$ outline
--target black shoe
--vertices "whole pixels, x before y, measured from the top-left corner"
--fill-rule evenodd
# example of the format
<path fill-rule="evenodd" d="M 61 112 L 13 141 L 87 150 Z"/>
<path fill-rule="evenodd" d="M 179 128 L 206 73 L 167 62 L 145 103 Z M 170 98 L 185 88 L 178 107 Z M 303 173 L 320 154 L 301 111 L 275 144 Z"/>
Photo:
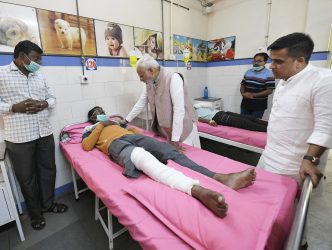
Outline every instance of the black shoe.
<path fill-rule="evenodd" d="M 39 217 L 31 219 L 31 225 L 34 230 L 40 230 L 44 228 L 46 224 L 46 221 L 44 217 L 43 216 L 39 216 Z"/>
<path fill-rule="evenodd" d="M 306 241 L 306 243 L 300 246 L 299 250 L 307 250 L 308 248 L 308 244 Z"/>

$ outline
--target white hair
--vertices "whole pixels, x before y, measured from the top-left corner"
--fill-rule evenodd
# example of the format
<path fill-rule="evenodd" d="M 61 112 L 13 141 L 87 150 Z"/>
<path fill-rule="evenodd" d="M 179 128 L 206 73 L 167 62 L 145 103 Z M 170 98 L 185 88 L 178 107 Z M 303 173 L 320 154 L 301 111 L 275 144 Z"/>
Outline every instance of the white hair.
<path fill-rule="evenodd" d="M 145 70 L 149 69 L 150 68 L 158 69 L 159 71 L 160 66 L 156 60 L 148 54 L 144 54 L 138 61 L 136 66 L 137 68 L 141 68 Z"/>

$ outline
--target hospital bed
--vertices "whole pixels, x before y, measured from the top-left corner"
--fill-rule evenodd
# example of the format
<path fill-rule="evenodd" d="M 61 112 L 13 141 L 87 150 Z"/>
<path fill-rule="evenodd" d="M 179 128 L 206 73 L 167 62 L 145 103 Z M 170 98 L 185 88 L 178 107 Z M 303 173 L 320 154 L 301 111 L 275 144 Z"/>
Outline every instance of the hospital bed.
<path fill-rule="evenodd" d="M 200 174 L 182 167 L 171 161 L 168 165 L 180 170 L 187 175 L 200 180 L 201 184 L 223 194 L 229 205 L 229 211 L 226 218 L 221 219 L 213 215 L 210 211 L 194 198 L 156 182 L 143 175 L 137 179 L 130 179 L 122 175 L 122 167 L 112 161 L 104 154 L 96 149 L 85 153 L 81 146 L 82 129 L 89 123 L 82 123 L 65 127 L 62 132 L 60 146 L 62 151 L 72 168 L 75 195 L 77 199 L 79 194 L 76 183 L 75 172 L 78 174 L 96 196 L 96 218 L 102 219 L 100 215 L 99 200 L 100 198 L 108 211 L 107 221 L 101 222 L 109 238 L 109 246 L 112 250 L 114 238 L 124 231 L 113 233 L 112 224 L 112 215 L 116 216 L 121 224 L 128 230 L 132 237 L 145 249 L 281 249 L 289 234 L 295 211 L 295 199 L 297 191 L 297 186 L 296 182 L 286 177 L 270 173 L 260 169 L 256 169 L 257 177 L 255 184 L 247 188 L 235 191 Z M 214 171 L 225 173 L 241 171 L 249 166 L 206 151 L 191 147 L 186 147 L 186 155 L 198 163 Z M 299 241 L 289 240 L 290 249 L 297 249 L 293 244 Z M 302 232 L 297 223 L 292 229 Z M 301 238 L 301 234 L 291 232 L 293 234 Z M 306 211 L 301 206 L 300 212 Z"/>
<path fill-rule="evenodd" d="M 266 143 L 267 136 L 265 132 L 259 132 L 253 131 L 232 127 L 219 125 L 215 127 L 210 125 L 206 123 L 198 122 L 197 127 L 199 132 L 199 136 L 204 138 L 223 143 L 229 145 L 233 146 L 258 153 L 262 153 Z"/>

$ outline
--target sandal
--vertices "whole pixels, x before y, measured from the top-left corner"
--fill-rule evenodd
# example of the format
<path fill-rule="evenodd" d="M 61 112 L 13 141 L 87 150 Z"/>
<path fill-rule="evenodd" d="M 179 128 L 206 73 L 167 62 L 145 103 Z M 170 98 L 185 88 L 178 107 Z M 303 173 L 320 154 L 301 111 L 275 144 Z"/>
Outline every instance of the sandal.
<path fill-rule="evenodd" d="M 44 228 L 46 224 L 46 221 L 44 217 L 43 216 L 39 216 L 41 217 L 37 217 L 36 219 L 31 219 L 31 227 L 35 230 L 40 230 Z"/>
<path fill-rule="evenodd" d="M 43 211 L 44 213 L 48 212 L 53 213 L 63 213 L 67 211 L 68 210 L 68 206 L 64 204 L 60 203 L 53 203 L 50 208 L 46 209 L 48 210 Z"/>

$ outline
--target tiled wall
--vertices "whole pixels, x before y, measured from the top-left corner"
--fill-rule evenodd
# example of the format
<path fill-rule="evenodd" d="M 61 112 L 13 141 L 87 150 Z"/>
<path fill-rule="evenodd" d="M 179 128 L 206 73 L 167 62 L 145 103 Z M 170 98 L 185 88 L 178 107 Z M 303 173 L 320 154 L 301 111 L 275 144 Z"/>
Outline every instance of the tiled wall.
<path fill-rule="evenodd" d="M 206 74 L 207 74 L 207 78 L 206 82 L 209 89 L 209 95 L 215 97 L 221 97 L 223 105 L 224 110 L 239 113 L 240 111 L 240 106 L 242 98 L 240 94 L 240 83 L 246 70 L 252 67 L 250 63 L 251 59 L 244 60 L 244 63 L 236 63 L 236 61 L 232 64 L 215 66 L 215 67 L 208 66 Z M 310 63 L 317 66 L 323 67 L 327 67 L 326 58 L 326 53 L 322 53 L 322 55 L 316 54 L 313 59 Z M 263 119 L 268 120 L 272 102 L 273 94 L 269 96 L 268 107 L 264 114 Z M 269 63 L 265 66 L 269 67 Z"/>
<path fill-rule="evenodd" d="M 59 143 L 58 135 L 63 127 L 69 124 L 86 121 L 87 111 L 97 105 L 103 107 L 108 114 L 119 114 L 126 116 L 136 102 L 140 95 L 144 83 L 140 82 L 136 72 L 134 68 L 117 66 L 113 67 L 98 67 L 98 71 L 85 71 L 89 78 L 89 84 L 80 84 L 80 76 L 82 73 L 82 68 L 78 66 L 45 66 L 41 69 L 46 79 L 57 98 L 57 105 L 50 115 L 50 119 L 53 127 L 56 143 L 57 146 Z M 206 71 L 205 67 L 196 67 L 191 70 L 186 70 L 181 63 L 178 68 L 174 63 L 168 69 L 173 71 L 177 71 L 184 74 L 187 88 L 190 96 L 194 98 L 200 96 L 203 89 L 202 85 L 205 81 L 206 77 Z M 56 157 L 57 171 L 56 188 L 71 182 L 70 169 L 59 148 L 60 147 L 56 147 Z M 2 119 L 0 119 L 0 140 L 3 140 L 3 126 Z"/>
<path fill-rule="evenodd" d="M 89 83 L 84 85 L 80 83 L 80 76 L 82 73 L 82 68 L 78 66 L 54 66 L 45 58 L 45 64 L 47 65 L 42 67 L 42 71 L 57 98 L 57 105 L 50 115 L 50 119 L 54 130 L 56 145 L 60 142 L 58 136 L 63 127 L 69 124 L 86 121 L 87 111 L 91 108 L 96 105 L 102 106 L 108 114 L 118 113 L 124 116 L 129 112 L 139 97 L 142 90 L 143 83 L 139 81 L 135 69 L 119 65 L 111 66 L 98 66 L 98 71 L 89 71 L 85 73 L 89 78 Z M 245 71 L 251 66 L 247 63 L 237 63 L 226 66 L 216 66 L 210 67 L 204 64 L 194 63 L 191 70 L 187 70 L 181 62 L 178 66 L 175 62 L 166 62 L 165 66 L 170 70 L 179 72 L 183 74 L 185 78 L 185 84 L 191 98 L 202 97 L 204 85 L 209 87 L 209 95 L 215 97 L 222 97 L 224 109 L 239 112 L 241 97 L 239 93 L 239 84 Z M 57 175 L 56 188 L 71 182 L 71 175 L 69 166 L 60 151 L 58 146 L 56 152 Z M 319 60 L 312 63 L 324 67 L 327 60 Z M 0 140 L 3 140 L 3 126 L 2 119 L 0 119 Z M 144 114 L 140 116 L 144 118 Z"/>

